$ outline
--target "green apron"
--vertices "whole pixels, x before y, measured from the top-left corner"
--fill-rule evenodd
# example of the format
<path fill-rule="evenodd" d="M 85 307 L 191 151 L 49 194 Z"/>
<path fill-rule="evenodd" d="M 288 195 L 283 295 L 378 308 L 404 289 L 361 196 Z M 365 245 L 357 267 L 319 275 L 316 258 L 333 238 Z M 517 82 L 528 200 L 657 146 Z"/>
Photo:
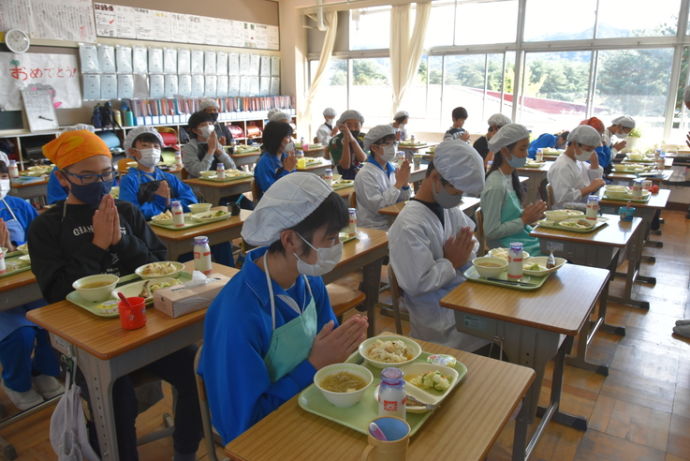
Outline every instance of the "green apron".
<path fill-rule="evenodd" d="M 264 359 L 271 381 L 276 382 L 291 371 L 309 356 L 317 331 L 317 313 L 314 298 L 308 280 L 305 275 L 305 280 L 310 298 L 308 305 L 300 315 L 276 329 L 274 293 L 268 267 L 267 252 L 264 256 L 265 273 L 270 297 L 273 331 L 269 349 Z M 299 308 L 290 297 L 280 297 L 294 309 L 299 312 Z"/>
<path fill-rule="evenodd" d="M 540 244 L 539 239 L 530 236 L 529 234 L 533 228 L 526 224 L 519 233 L 499 239 L 500 245 L 505 248 L 509 248 L 511 242 L 522 242 L 523 246 L 523 250 L 528 252 L 532 256 L 536 256 L 540 255 Z M 501 222 L 506 222 L 521 218 L 523 211 L 519 200 L 515 191 L 510 186 L 506 191 L 506 198 L 501 209 Z"/>

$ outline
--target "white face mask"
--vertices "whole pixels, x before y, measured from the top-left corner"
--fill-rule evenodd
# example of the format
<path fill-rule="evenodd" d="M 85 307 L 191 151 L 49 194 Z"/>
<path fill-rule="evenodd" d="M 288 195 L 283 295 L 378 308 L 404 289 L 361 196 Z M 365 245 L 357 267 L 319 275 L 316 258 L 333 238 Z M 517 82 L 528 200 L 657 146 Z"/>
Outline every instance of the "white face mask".
<path fill-rule="evenodd" d="M 288 153 L 296 151 L 295 150 L 295 146 L 293 142 L 291 141 L 287 143 L 285 147 L 284 152 Z"/>
<path fill-rule="evenodd" d="M 580 153 L 578 154 L 576 150 L 575 155 L 576 160 L 581 161 L 586 161 L 590 160 L 593 154 L 595 154 L 595 151 L 589 151 L 583 150 L 580 146 Z"/>
<path fill-rule="evenodd" d="M 317 261 L 313 264 L 309 264 L 300 259 L 295 253 L 294 255 L 297 259 L 297 269 L 300 274 L 311 276 L 321 276 L 331 271 L 340 261 L 342 254 L 343 244 L 340 242 L 332 247 L 316 248 L 300 235 L 299 236 L 306 244 L 317 252 Z"/>
<path fill-rule="evenodd" d="M 4 199 L 8 194 L 11 188 L 11 186 L 10 179 L 0 179 L 0 199 Z"/>
<path fill-rule="evenodd" d="M 389 162 L 393 161 L 396 157 L 397 153 L 397 149 L 395 144 L 387 144 L 389 145 L 384 145 L 382 146 L 383 150 L 382 156 L 384 161 Z"/>
<path fill-rule="evenodd" d="M 215 125 L 209 124 L 211 125 L 205 125 L 200 127 L 199 129 L 201 132 L 202 136 L 207 137 L 208 137 L 213 133 L 215 129 Z"/>
<path fill-rule="evenodd" d="M 161 150 L 157 148 L 148 148 L 144 149 L 139 149 L 138 151 L 140 155 L 138 162 L 142 165 L 149 168 L 154 166 L 160 161 L 161 155 Z"/>

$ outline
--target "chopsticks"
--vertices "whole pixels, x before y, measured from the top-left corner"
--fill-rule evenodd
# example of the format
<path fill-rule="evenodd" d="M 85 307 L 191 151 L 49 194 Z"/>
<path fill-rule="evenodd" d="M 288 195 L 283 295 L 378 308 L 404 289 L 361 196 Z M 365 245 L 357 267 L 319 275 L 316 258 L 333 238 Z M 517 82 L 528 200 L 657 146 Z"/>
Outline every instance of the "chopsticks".
<path fill-rule="evenodd" d="M 537 286 L 537 284 L 535 283 L 531 283 L 518 281 L 506 280 L 495 278 L 487 278 L 487 280 L 495 282 L 497 282 L 510 285 L 521 286 Z"/>

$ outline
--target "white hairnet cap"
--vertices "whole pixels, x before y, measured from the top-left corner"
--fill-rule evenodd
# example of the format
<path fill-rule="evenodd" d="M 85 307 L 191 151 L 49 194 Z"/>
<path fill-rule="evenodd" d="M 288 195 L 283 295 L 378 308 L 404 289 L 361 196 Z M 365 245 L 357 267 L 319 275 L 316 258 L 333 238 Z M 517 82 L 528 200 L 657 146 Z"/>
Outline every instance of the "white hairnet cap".
<path fill-rule="evenodd" d="M 512 122 L 510 118 L 503 114 L 499 113 L 495 113 L 489 117 L 488 122 L 488 126 L 495 126 L 500 128 Z"/>
<path fill-rule="evenodd" d="M 334 108 L 330 107 L 329 107 L 325 109 L 324 108 L 323 115 L 325 117 L 334 117 L 336 116 L 336 112 Z"/>
<path fill-rule="evenodd" d="M 331 187 L 316 174 L 303 172 L 294 172 L 279 179 L 268 189 L 243 225 L 241 233 L 243 239 L 251 245 L 258 246 L 268 246 L 279 239 L 281 231 L 294 227 L 310 215 L 329 196 L 332 191 Z"/>
<path fill-rule="evenodd" d="M 369 130 L 365 136 L 363 142 L 363 148 L 365 152 L 369 150 L 371 145 L 375 143 L 385 137 L 389 135 L 395 136 L 395 129 L 389 124 L 384 125 L 378 125 Z"/>
<path fill-rule="evenodd" d="M 95 133 L 95 128 L 93 125 L 81 123 L 79 123 L 74 125 L 63 128 L 63 132 L 82 130 L 86 130 Z"/>
<path fill-rule="evenodd" d="M 220 109 L 220 107 L 216 100 L 211 98 L 201 99 L 199 106 L 199 110 L 204 110 L 211 107 L 218 109 Z"/>
<path fill-rule="evenodd" d="M 635 128 L 635 122 L 633 118 L 629 116 L 624 115 L 616 118 L 612 121 L 612 125 L 619 125 L 625 128 L 627 128 L 631 129 Z"/>
<path fill-rule="evenodd" d="M 598 131 L 594 128 L 588 125 L 579 125 L 570 132 L 567 138 L 567 142 L 576 142 L 584 145 L 597 147 L 601 145 L 601 136 Z"/>
<path fill-rule="evenodd" d="M 409 117 L 409 113 L 407 111 L 401 110 L 397 112 L 396 112 L 393 118 L 396 120 L 400 118 Z"/>
<path fill-rule="evenodd" d="M 435 168 L 442 177 L 457 189 L 470 194 L 477 195 L 483 190 L 484 184 L 484 167 L 482 158 L 476 150 L 464 141 L 458 139 L 441 142 L 436 148 L 433 163 Z"/>
<path fill-rule="evenodd" d="M 364 119 L 360 112 L 353 110 L 346 110 L 341 114 L 337 124 L 340 125 L 344 123 L 348 120 L 358 120 L 362 124 L 364 124 Z"/>
<path fill-rule="evenodd" d="M 161 135 L 156 129 L 150 126 L 138 126 L 127 133 L 123 144 L 125 149 L 127 150 L 133 147 L 136 138 L 145 133 L 150 133 L 155 135 L 158 139 L 162 148 L 165 144 Z"/>
<path fill-rule="evenodd" d="M 529 138 L 530 134 L 526 127 L 520 124 L 514 123 L 510 123 L 500 128 L 496 134 L 488 141 L 489 150 L 493 152 L 498 152 L 501 148 L 512 144 L 522 139 Z"/>
<path fill-rule="evenodd" d="M 290 118 L 290 116 L 284 112 L 280 110 L 277 110 L 272 113 L 269 113 L 269 121 L 274 122 L 280 122 L 282 121 L 289 122 Z"/>

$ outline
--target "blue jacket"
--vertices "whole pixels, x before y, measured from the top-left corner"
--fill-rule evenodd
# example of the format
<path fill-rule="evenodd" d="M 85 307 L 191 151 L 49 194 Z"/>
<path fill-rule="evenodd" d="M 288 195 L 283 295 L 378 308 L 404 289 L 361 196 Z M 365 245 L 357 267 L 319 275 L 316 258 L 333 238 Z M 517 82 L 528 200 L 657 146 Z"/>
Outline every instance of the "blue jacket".
<path fill-rule="evenodd" d="M 53 204 L 59 201 L 64 200 L 67 198 L 68 193 L 67 189 L 63 188 L 58 179 L 55 173 L 57 169 L 54 169 L 50 174 L 48 183 L 47 188 L 47 204 Z"/>
<path fill-rule="evenodd" d="M 141 184 L 164 179 L 168 182 L 173 200 L 179 200 L 183 206 L 184 210 L 188 212 L 188 205 L 197 203 L 197 199 L 190 186 L 179 180 L 175 175 L 162 171 L 158 168 L 155 169 L 152 175 L 144 172 L 136 168 L 129 168 L 128 173 L 121 178 L 120 183 L 120 192 L 119 199 L 133 204 L 141 210 L 147 220 L 156 215 L 165 212 L 168 208 L 165 198 L 155 195 L 152 201 L 144 203 L 138 202 L 138 192 Z"/>
<path fill-rule="evenodd" d="M 312 383 L 316 370 L 306 359 L 278 381 L 271 382 L 264 358 L 268 352 L 272 336 L 272 325 L 271 308 L 265 273 L 254 262 L 268 250 L 265 246 L 250 252 L 240 272 L 232 278 L 215 299 L 206 314 L 204 334 L 204 347 L 198 371 L 204 378 L 214 428 L 219 432 L 224 444 L 229 442 Z M 304 277 L 300 276 L 292 287 L 286 291 L 272 280 L 276 312 L 276 329 L 298 316 L 278 295 L 291 296 L 304 311 L 309 301 L 309 294 Z M 314 296 L 318 321 L 317 332 L 330 320 L 336 321 L 322 277 L 307 277 Z"/>
<path fill-rule="evenodd" d="M 267 152 L 263 152 L 260 157 L 256 165 L 254 172 L 255 181 L 261 193 L 265 193 L 273 183 L 282 177 L 290 173 L 282 168 L 282 161 L 288 156 L 285 153 L 281 154 L 280 159 L 278 157 Z"/>
<path fill-rule="evenodd" d="M 538 149 L 543 148 L 556 148 L 556 143 L 557 137 L 552 134 L 548 133 L 542 134 L 536 139 L 530 143 L 528 150 L 528 156 L 533 159 L 536 157 L 536 153 Z"/>
<path fill-rule="evenodd" d="M 596 151 L 599 163 L 600 166 L 605 169 L 610 166 L 612 162 L 611 155 L 611 147 L 607 145 L 603 145 L 596 148 L 595 151 Z"/>

